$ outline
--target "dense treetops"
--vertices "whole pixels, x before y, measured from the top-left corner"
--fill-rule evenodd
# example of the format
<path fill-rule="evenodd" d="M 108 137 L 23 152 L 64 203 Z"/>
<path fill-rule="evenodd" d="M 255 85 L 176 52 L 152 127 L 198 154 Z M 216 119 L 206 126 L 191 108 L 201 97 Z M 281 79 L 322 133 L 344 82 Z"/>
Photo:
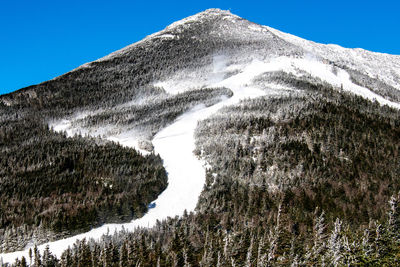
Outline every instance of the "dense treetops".
<path fill-rule="evenodd" d="M 78 136 L 69 139 L 63 133 L 56 133 L 33 116 L 23 119 L 3 122 L 0 131 L 0 149 L 2 153 L 0 160 L 0 229 L 1 251 L 23 247 L 33 238 L 40 242 L 83 231 L 106 222 L 115 222 L 128 221 L 135 217 L 140 217 L 147 210 L 147 206 L 167 185 L 167 177 L 159 156 L 152 154 L 144 157 L 133 149 L 124 148 L 116 144 Z"/>

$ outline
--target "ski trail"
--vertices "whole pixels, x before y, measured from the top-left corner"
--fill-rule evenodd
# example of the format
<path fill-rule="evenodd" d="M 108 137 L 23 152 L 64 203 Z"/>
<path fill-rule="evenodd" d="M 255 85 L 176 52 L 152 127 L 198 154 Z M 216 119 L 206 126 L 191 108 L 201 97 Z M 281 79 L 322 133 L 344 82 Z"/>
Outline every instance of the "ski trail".
<path fill-rule="evenodd" d="M 271 88 L 267 91 L 251 86 L 253 78 L 265 72 L 279 70 L 283 70 L 295 73 L 292 65 L 302 65 L 297 61 L 289 60 L 290 65 L 284 60 L 279 60 L 266 63 L 256 60 L 243 67 L 239 73 L 222 80 L 216 79 L 210 87 L 227 87 L 234 93 L 231 98 L 223 98 L 217 104 L 207 107 L 203 105 L 198 105 L 180 116 L 171 124 L 157 133 L 152 141 L 154 146 L 155 153 L 159 154 L 163 160 L 163 164 L 168 174 L 168 186 L 158 197 L 154 202 L 156 206 L 148 211 L 143 217 L 124 224 L 107 224 L 84 233 L 38 246 L 42 255 L 45 247 L 49 246 L 51 252 L 59 258 L 63 251 L 79 240 L 92 238 L 97 240 L 103 235 L 124 229 L 132 231 L 139 227 L 153 227 L 157 221 L 161 221 L 169 217 L 181 216 L 186 211 L 194 211 L 205 182 L 205 163 L 193 154 L 195 147 L 194 133 L 198 122 L 212 115 L 225 106 L 237 104 L 240 100 L 259 97 L 269 94 L 282 94 L 286 89 L 279 90 Z M 328 70 L 322 73 L 319 67 L 308 71 L 334 84 L 339 82 L 343 84 L 344 88 L 368 98 L 372 97 L 363 92 L 359 92 L 358 88 L 348 82 L 348 77 L 343 75 L 335 76 Z M 107 138 L 123 145 L 137 149 L 137 137 L 134 133 L 129 131 L 117 136 Z M 15 259 L 24 256 L 28 259 L 29 247 L 22 251 L 0 254 L 0 261 L 12 263 Z M 69 121 L 64 120 L 53 126 L 57 130 L 71 131 Z M 222 68 L 227 68 L 222 63 Z"/>
<path fill-rule="evenodd" d="M 250 81 L 265 70 L 265 66 L 260 66 L 259 61 L 253 61 L 239 73 L 212 85 L 214 87 L 228 87 L 234 94 L 229 98 L 222 98 L 220 102 L 208 107 L 201 105 L 196 106 L 176 119 L 173 123 L 157 133 L 152 141 L 155 152 L 159 154 L 163 160 L 163 164 L 168 176 L 168 186 L 158 197 L 154 202 L 156 206 L 148 211 L 144 216 L 128 223 L 116 224 L 106 224 L 87 232 L 63 239 L 43 244 L 38 247 L 42 255 L 44 250 L 48 245 L 51 252 L 59 258 L 63 252 L 79 240 L 98 239 L 103 235 L 124 229 L 132 232 L 139 227 L 153 227 L 157 221 L 161 221 L 169 217 L 181 216 L 185 210 L 189 212 L 194 211 L 205 182 L 205 163 L 194 155 L 195 144 L 194 135 L 198 122 L 212 115 L 225 106 L 237 104 L 240 100 L 254 98 L 270 94 L 281 94 L 281 90 L 274 90 L 266 91 L 256 87 L 249 86 Z M 137 143 L 137 136 L 127 131 L 122 137 L 108 138 L 128 147 L 135 147 Z M 28 259 L 29 247 L 22 251 L 0 254 L 2 261 L 11 263 L 23 256 Z M 53 125 L 54 129 L 70 131 L 70 122 L 62 121 L 57 124 Z"/>
<path fill-rule="evenodd" d="M 42 253 L 46 246 L 49 246 L 51 252 L 59 258 L 63 251 L 74 244 L 78 240 L 94 238 L 98 240 L 102 235 L 123 229 L 132 231 L 139 227 L 153 227 L 157 221 L 172 217 L 182 215 L 184 210 L 193 211 L 204 184 L 205 178 L 205 170 L 203 167 L 202 162 L 197 159 L 192 152 L 194 149 L 194 140 L 193 136 L 199 114 L 204 112 L 205 106 L 198 106 L 178 118 L 174 123 L 160 131 L 154 138 L 153 142 L 155 153 L 159 153 L 163 161 L 164 166 L 168 174 L 168 187 L 158 197 L 154 202 L 156 204 L 155 208 L 149 210 L 144 216 L 129 223 L 117 224 L 107 224 L 84 233 L 67 238 L 43 244 L 37 247 Z M 17 258 L 24 256 L 28 259 L 29 247 L 23 251 L 18 251 L 0 255 L 4 262 L 12 263 Z M 127 146 L 134 147 L 128 143 L 122 142 Z M 132 139 L 136 139 L 133 135 Z"/>
<path fill-rule="evenodd" d="M 199 105 L 177 118 L 175 122 L 162 130 L 154 137 L 153 142 L 155 153 L 159 153 L 163 160 L 163 164 L 168 174 L 168 185 L 165 191 L 162 192 L 154 202 L 156 206 L 148 211 L 143 217 L 132 221 L 128 223 L 118 224 L 107 224 L 84 233 L 56 241 L 43 244 L 38 247 L 42 255 L 46 246 L 49 246 L 51 252 L 59 258 L 63 251 L 69 247 L 72 247 L 76 241 L 84 239 L 99 239 L 102 235 L 119 231 L 123 229 L 133 231 L 139 227 L 150 227 L 154 226 L 156 222 L 171 217 L 179 216 L 183 214 L 185 210 L 189 212 L 194 210 L 205 182 L 205 171 L 204 162 L 198 159 L 193 153 L 195 147 L 194 134 L 198 121 L 202 120 L 213 114 L 223 106 L 238 103 L 241 99 L 262 96 L 265 92 L 256 88 L 234 86 L 232 90 L 235 94 L 230 98 L 226 99 L 210 107 Z M 0 254 L 0 259 L 2 258 L 4 263 L 8 262 L 13 263 L 15 259 L 23 256 L 28 259 L 29 248 L 24 249 L 26 250 Z"/>

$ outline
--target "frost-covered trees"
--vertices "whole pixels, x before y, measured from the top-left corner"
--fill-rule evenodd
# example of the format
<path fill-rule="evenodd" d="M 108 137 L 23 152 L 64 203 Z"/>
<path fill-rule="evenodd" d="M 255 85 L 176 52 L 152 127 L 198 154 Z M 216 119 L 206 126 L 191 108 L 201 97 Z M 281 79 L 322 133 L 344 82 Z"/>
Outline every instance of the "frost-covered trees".
<path fill-rule="evenodd" d="M 97 142 L 99 140 L 80 137 L 67 138 L 62 134 L 53 132 L 35 116 L 21 120 L 2 122 L 0 130 L 0 147 L 2 154 L 0 161 L 0 251 L 8 251 L 19 248 L 24 248 L 32 239 L 40 243 L 73 234 L 108 221 L 127 221 L 144 213 L 147 209 L 147 205 L 166 187 L 167 179 L 160 157 L 153 154 L 144 157 L 132 149 L 124 148 L 114 143 Z"/>

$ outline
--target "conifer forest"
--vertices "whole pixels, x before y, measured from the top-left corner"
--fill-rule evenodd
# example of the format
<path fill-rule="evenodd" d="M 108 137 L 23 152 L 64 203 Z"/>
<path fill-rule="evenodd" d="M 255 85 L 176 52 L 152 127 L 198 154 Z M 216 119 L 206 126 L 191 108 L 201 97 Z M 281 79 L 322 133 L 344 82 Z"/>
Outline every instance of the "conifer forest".
<path fill-rule="evenodd" d="M 0 267 L 126 267 L 176 266 L 181 267 L 344 266 L 400 266 L 400 57 L 313 43 L 240 18 L 227 11 L 211 9 L 175 23 L 164 30 L 103 58 L 87 64 L 52 80 L 0 96 Z M 200 162 L 205 173 L 195 208 L 163 217 L 152 217 L 153 224 L 103 233 L 95 238 L 84 235 L 104 225 L 121 225 L 155 214 L 169 186 L 175 186 L 172 168 L 182 169 L 184 180 L 173 193 L 176 197 L 199 176 L 197 169 L 188 167 L 189 160 Z M 193 139 L 193 147 L 187 147 L 193 159 L 172 162 L 163 155 L 174 156 L 185 143 L 177 143 L 165 152 L 159 148 L 161 142 L 176 135 Z M 82 237 L 60 250 L 54 250 L 53 242 L 78 236 Z M 163 131 L 177 123 L 181 125 L 174 134 L 162 135 Z M 7 255 L 15 252 L 26 253 L 9 261 Z"/>

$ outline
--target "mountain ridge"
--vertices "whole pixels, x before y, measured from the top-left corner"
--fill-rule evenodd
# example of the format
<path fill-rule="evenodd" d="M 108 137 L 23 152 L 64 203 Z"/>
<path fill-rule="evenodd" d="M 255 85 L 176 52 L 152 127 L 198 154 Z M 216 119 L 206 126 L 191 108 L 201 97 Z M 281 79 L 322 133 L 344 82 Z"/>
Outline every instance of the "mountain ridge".
<path fill-rule="evenodd" d="M 271 44 L 281 46 L 283 51 L 287 50 L 288 55 L 298 56 L 310 55 L 326 60 L 329 64 L 333 64 L 343 68 L 358 69 L 363 65 L 361 69 L 362 74 L 375 78 L 379 76 L 383 82 L 390 86 L 399 88 L 400 80 L 400 56 L 386 54 L 357 49 L 345 48 L 335 45 L 323 45 L 284 33 L 270 27 L 250 22 L 229 12 L 218 9 L 209 9 L 169 25 L 165 29 L 150 35 L 141 40 L 116 51 L 97 60 L 86 63 L 66 73 L 51 80 L 35 85 L 20 89 L 16 91 L 2 96 L 3 101 L 8 96 L 30 90 L 36 87 L 53 81 L 75 73 L 80 70 L 90 68 L 94 65 L 103 63 L 128 56 L 136 50 L 141 45 L 151 45 L 159 39 L 168 43 L 169 39 L 179 38 L 180 34 L 185 31 L 197 27 L 192 24 L 206 24 L 211 20 L 213 25 L 200 28 L 213 38 L 218 38 L 222 33 L 222 38 L 232 41 L 231 37 L 237 39 L 248 39 L 254 42 L 258 37 L 261 41 L 272 38 L 273 40 Z M 279 56 L 279 51 L 271 51 Z M 191 38 L 198 38 L 194 34 Z M 288 47 L 295 47 L 288 50 Z M 281 39 L 283 43 L 277 41 Z M 224 49 L 220 47 L 216 50 Z"/>

